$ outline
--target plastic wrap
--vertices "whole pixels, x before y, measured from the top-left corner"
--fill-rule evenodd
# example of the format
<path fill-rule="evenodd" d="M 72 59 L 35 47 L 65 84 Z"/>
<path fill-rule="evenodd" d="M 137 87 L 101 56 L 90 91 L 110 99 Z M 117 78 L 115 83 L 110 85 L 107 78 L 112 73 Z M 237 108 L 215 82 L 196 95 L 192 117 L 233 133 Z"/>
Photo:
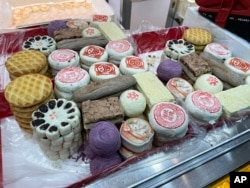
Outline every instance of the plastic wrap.
<path fill-rule="evenodd" d="M 169 142 L 159 147 L 154 147 L 150 150 L 142 152 L 131 157 L 121 163 L 96 174 L 90 174 L 89 165 L 88 161 L 83 153 L 83 148 L 77 153 L 69 159 L 65 161 L 52 161 L 46 158 L 43 154 L 35 140 L 31 134 L 23 132 L 19 127 L 11 114 L 8 104 L 5 100 L 1 98 L 1 115 L 0 119 L 1 131 L 1 150 L 0 162 L 1 172 L 0 178 L 1 182 L 5 188 L 18 187 L 29 187 L 34 184 L 38 187 L 79 187 L 83 186 L 128 166 L 153 155 L 162 152 L 172 152 L 178 155 L 192 152 L 204 139 L 212 146 L 222 139 L 227 139 L 240 130 L 234 128 L 235 124 L 243 122 L 245 117 L 219 121 L 214 124 L 206 124 L 202 125 L 198 122 L 191 120 L 189 126 L 187 134 L 182 138 L 178 140 Z M 167 40 L 172 39 L 180 39 L 186 27 L 166 28 L 168 29 L 157 28 L 147 23 L 136 31 L 130 33 L 130 40 L 135 47 L 137 56 L 147 56 L 154 53 L 161 53 Z M 42 35 L 47 33 L 47 27 L 36 27 L 23 30 L 14 31 L 9 33 L 4 33 L 0 35 L 1 45 L 1 87 L 2 91 L 1 95 L 3 96 L 3 90 L 9 81 L 7 72 L 4 65 L 6 59 L 13 53 L 19 50 L 22 43 L 27 37 L 33 36 L 38 34 Z M 216 140 L 208 138 L 206 133 L 218 127 L 221 129 L 212 133 Z M 232 131 L 227 130 L 233 127 Z M 177 101 L 181 104 L 182 101 Z M 6 109 L 8 113 L 5 113 Z"/>

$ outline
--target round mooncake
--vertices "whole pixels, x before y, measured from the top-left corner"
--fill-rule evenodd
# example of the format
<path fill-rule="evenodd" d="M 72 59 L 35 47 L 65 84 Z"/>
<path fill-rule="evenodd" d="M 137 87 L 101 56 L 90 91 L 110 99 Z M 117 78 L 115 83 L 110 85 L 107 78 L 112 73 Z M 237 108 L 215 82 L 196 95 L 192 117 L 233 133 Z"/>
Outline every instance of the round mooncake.
<path fill-rule="evenodd" d="M 208 44 L 207 44 L 204 50 L 204 52 L 206 52 L 212 55 L 218 59 L 223 60 L 224 60 L 231 57 L 232 55 L 232 53 L 230 49 L 226 46 L 222 44 L 218 43 L 214 43 L 216 42 Z"/>
<path fill-rule="evenodd" d="M 131 43 L 127 40 L 115 40 L 113 41 L 109 41 L 105 48 L 107 50 L 109 57 L 109 59 L 116 60 L 118 60 L 120 62 L 122 58 L 131 55 L 133 55 L 134 49 Z"/>
<path fill-rule="evenodd" d="M 199 90 L 206 91 L 213 94 L 217 93 L 223 90 L 223 85 L 222 81 L 217 78 L 216 76 L 209 74 L 204 74 L 200 76 L 199 76 L 195 82 L 194 84 L 194 88 L 195 90 Z"/>
<path fill-rule="evenodd" d="M 122 59 L 120 63 L 119 68 L 122 74 L 127 75 L 132 75 L 140 72 L 144 72 L 148 70 L 148 65 L 142 58 L 135 56 L 127 56 L 123 58 Z"/>
<path fill-rule="evenodd" d="M 211 123 L 215 122 L 221 115 L 222 113 L 222 106 L 220 102 L 216 96 L 206 91 L 197 90 L 199 91 L 194 91 L 187 96 L 185 100 L 185 107 L 190 114 L 197 119 L 203 121 Z"/>
<path fill-rule="evenodd" d="M 106 62 L 97 62 L 90 66 L 89 71 L 89 73 L 91 80 L 95 82 L 101 80 L 108 79 L 116 77 L 120 75 L 120 72 L 118 67 L 112 63 Z"/>
<path fill-rule="evenodd" d="M 122 106 L 124 110 L 126 116 L 129 117 L 136 117 L 142 115 L 145 110 L 146 106 L 146 100 L 143 94 L 136 90 L 131 89 L 125 91 L 120 95 L 120 99 L 119 99 Z"/>
<path fill-rule="evenodd" d="M 108 54 L 105 49 L 99 46 L 95 45 L 88 45 L 81 49 L 79 54 L 81 61 L 81 63 L 85 65 L 90 66 L 95 63 L 98 62 L 104 62 L 108 60 Z"/>
<path fill-rule="evenodd" d="M 154 133 L 154 132 L 152 128 L 148 122 L 142 119 L 138 118 L 130 118 L 123 122 L 120 128 L 120 132 L 122 140 L 122 145 L 129 149 L 131 151 L 137 153 L 142 152 L 146 150 L 148 150 L 152 148 L 152 144 Z"/>
<path fill-rule="evenodd" d="M 227 58 L 224 62 L 225 66 L 229 67 L 228 68 L 244 78 L 248 76 L 249 74 L 250 76 L 250 63 L 247 61 L 241 58 L 235 57 L 230 57 L 232 58 Z"/>
<path fill-rule="evenodd" d="M 158 143 L 156 144 L 161 144 L 165 142 L 181 138 L 187 133 L 188 128 L 189 118 L 184 108 L 179 105 L 175 104 L 171 102 L 160 102 L 152 107 L 149 114 L 148 119 L 149 117 L 149 122 L 154 130 L 156 134 L 155 136 Z"/>
<path fill-rule="evenodd" d="M 94 37 L 101 36 L 101 32 L 97 28 L 93 27 L 89 26 L 91 27 L 88 27 L 84 29 L 83 28 L 82 35 L 82 36 L 87 38 L 90 37 Z"/>

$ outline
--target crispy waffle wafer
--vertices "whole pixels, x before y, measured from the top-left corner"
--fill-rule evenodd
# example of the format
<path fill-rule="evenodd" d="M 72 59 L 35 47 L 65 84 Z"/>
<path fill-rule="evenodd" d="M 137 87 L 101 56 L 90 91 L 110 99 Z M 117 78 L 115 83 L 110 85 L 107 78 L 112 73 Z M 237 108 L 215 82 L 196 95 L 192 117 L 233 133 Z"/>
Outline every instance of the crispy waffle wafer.
<path fill-rule="evenodd" d="M 53 88 L 51 79 L 43 75 L 39 74 L 28 74 L 19 77 L 9 83 L 6 88 L 5 93 L 5 97 L 8 102 L 13 106 L 20 107 L 27 107 L 32 106 L 39 103 L 44 100 L 50 95 Z"/>
<path fill-rule="evenodd" d="M 190 28 L 185 30 L 183 36 L 184 40 L 185 40 L 195 45 L 205 45 L 211 42 L 212 42 L 212 34 L 208 31 L 202 28 Z"/>
<path fill-rule="evenodd" d="M 47 65 L 47 60 L 45 55 L 39 51 L 33 50 L 24 50 L 15 53 L 7 59 L 6 64 L 6 68 L 11 76 L 14 78 L 18 77 L 25 74 L 34 73 L 44 73 L 48 70 L 45 70 Z"/>

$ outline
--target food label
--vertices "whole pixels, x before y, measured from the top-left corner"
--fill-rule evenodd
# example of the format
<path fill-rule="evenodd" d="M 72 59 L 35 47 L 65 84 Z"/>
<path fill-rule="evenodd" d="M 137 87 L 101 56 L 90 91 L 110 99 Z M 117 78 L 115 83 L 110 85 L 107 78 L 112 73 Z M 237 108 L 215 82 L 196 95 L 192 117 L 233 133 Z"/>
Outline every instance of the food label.
<path fill-rule="evenodd" d="M 86 74 L 81 68 L 77 67 L 68 67 L 63 69 L 58 72 L 57 76 L 60 81 L 64 83 L 73 83 L 77 82 L 81 80 L 85 77 Z"/>
<path fill-rule="evenodd" d="M 126 66 L 127 68 L 140 69 L 144 69 L 144 63 L 142 59 L 138 57 L 126 57 L 125 62 L 126 62 Z"/>
<path fill-rule="evenodd" d="M 104 52 L 104 49 L 100 47 L 96 46 L 89 46 L 84 50 L 83 55 L 86 56 L 93 58 L 99 59 L 103 56 Z"/>
<path fill-rule="evenodd" d="M 115 41 L 111 41 L 108 43 L 108 47 L 113 50 L 119 53 L 122 53 L 128 51 L 130 48 L 130 43 L 128 41 L 124 40 L 119 40 Z"/>
<path fill-rule="evenodd" d="M 234 57 L 234 58 L 231 59 L 229 63 L 229 65 L 231 65 L 233 67 L 246 73 L 247 72 L 250 70 L 250 64 L 242 59 Z"/>
<path fill-rule="evenodd" d="M 221 44 L 215 43 L 210 43 L 212 44 L 208 44 L 208 49 L 213 53 L 220 55 L 225 55 L 229 54 L 229 49 L 225 46 Z"/>
<path fill-rule="evenodd" d="M 196 91 L 192 96 L 192 101 L 194 105 L 198 108 L 203 111 L 206 111 L 212 113 L 216 113 L 220 111 L 221 107 L 219 100 L 214 96 L 211 94 L 207 92 L 200 91 Z"/>
<path fill-rule="evenodd" d="M 60 50 L 57 50 L 53 52 L 52 51 L 51 58 L 52 60 L 56 62 L 69 62 L 73 59 L 74 59 L 76 55 L 75 56 L 75 52 L 70 50 L 64 49 Z"/>
<path fill-rule="evenodd" d="M 116 75 L 116 71 L 114 65 L 110 63 L 102 64 L 103 63 L 98 63 L 94 65 L 95 67 L 94 66 L 96 74 L 97 75 Z"/>
<path fill-rule="evenodd" d="M 93 21 L 98 22 L 107 22 L 108 20 L 108 16 L 106 15 L 94 15 L 93 17 Z"/>
<path fill-rule="evenodd" d="M 170 104 L 162 103 L 156 106 L 154 110 L 154 118 L 158 125 L 159 125 L 165 128 L 171 129 L 175 129 L 181 126 L 182 126 L 186 119 L 184 110 L 178 106 L 174 104 Z"/>

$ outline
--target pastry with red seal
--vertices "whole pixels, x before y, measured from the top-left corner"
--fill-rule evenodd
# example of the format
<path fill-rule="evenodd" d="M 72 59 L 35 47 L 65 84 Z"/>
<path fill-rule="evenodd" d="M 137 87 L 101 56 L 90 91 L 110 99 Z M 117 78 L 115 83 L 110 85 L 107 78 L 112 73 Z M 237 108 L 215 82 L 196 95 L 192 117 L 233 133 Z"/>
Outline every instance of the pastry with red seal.
<path fill-rule="evenodd" d="M 226 45 L 219 43 L 214 42 L 212 43 L 207 44 L 204 50 L 204 52 L 208 53 L 212 55 L 216 58 L 220 60 L 224 60 L 231 57 L 232 56 L 232 52 L 231 51 Z"/>
<path fill-rule="evenodd" d="M 155 132 L 155 139 L 154 143 L 157 145 L 161 145 L 169 141 L 179 139 L 185 136 L 187 132 L 188 129 L 189 117 L 184 108 L 181 106 L 177 104 L 170 102 L 160 102 L 152 107 L 150 111 L 148 116 L 149 122 Z"/>
<path fill-rule="evenodd" d="M 80 58 L 77 52 L 69 49 L 58 49 L 54 51 L 48 56 L 48 62 L 51 69 L 52 75 L 54 76 L 62 69 L 67 67 L 74 66 L 79 67 L 80 65 Z"/>
<path fill-rule="evenodd" d="M 237 57 L 230 57 L 232 58 L 227 58 L 224 62 L 224 63 L 229 69 L 233 71 L 239 75 L 244 78 L 248 76 L 249 74 L 250 76 L 250 63 L 247 61 L 241 58 Z"/>
<path fill-rule="evenodd" d="M 142 115 L 146 108 L 146 100 L 143 94 L 138 91 L 133 89 L 130 89 L 125 91 L 121 94 L 119 99 L 122 106 L 124 110 L 126 116 L 129 117 L 137 117 L 141 115 Z"/>
<path fill-rule="evenodd" d="M 55 89 L 54 87 L 55 95 L 59 98 L 64 98 L 70 100 L 73 98 L 73 93 L 76 89 L 81 88 L 87 85 L 90 81 L 90 77 L 87 71 L 79 67 L 67 67 L 60 70 L 55 77 L 54 81 L 55 83 Z"/>
<path fill-rule="evenodd" d="M 120 72 L 118 67 L 112 63 L 106 62 L 97 62 L 90 66 L 89 70 L 89 74 L 92 81 L 96 82 L 102 80 L 113 78 L 114 78 L 120 75 Z"/>
<path fill-rule="evenodd" d="M 79 55 L 81 60 L 81 64 L 84 68 L 86 66 L 88 67 L 97 62 L 106 62 L 108 59 L 108 54 L 105 48 L 95 45 L 87 45 L 80 50 Z"/>
<path fill-rule="evenodd" d="M 185 100 L 185 107 L 186 109 L 192 116 L 198 120 L 204 121 L 205 122 L 214 123 L 222 114 L 222 106 L 220 102 L 216 96 L 206 91 L 196 90 L 198 91 L 194 91 L 187 96 Z"/>
<path fill-rule="evenodd" d="M 123 58 L 122 59 L 120 62 L 119 68 L 122 74 L 131 75 L 141 72 L 145 72 L 148 71 L 148 65 L 143 59 L 143 58 L 135 56 L 127 56 Z"/>
<path fill-rule="evenodd" d="M 109 57 L 109 61 L 115 63 L 115 64 L 119 64 L 122 58 L 127 57 L 125 56 L 133 55 L 134 51 L 134 49 L 131 43 L 127 40 L 115 40 L 113 41 L 109 41 L 105 48 L 107 50 Z"/>
<path fill-rule="evenodd" d="M 88 27 L 84 29 L 83 29 L 82 33 L 82 37 L 87 37 L 85 38 L 90 37 L 96 37 L 101 36 L 101 32 L 99 31 L 100 30 L 94 27 L 88 26 L 90 27 Z"/>

